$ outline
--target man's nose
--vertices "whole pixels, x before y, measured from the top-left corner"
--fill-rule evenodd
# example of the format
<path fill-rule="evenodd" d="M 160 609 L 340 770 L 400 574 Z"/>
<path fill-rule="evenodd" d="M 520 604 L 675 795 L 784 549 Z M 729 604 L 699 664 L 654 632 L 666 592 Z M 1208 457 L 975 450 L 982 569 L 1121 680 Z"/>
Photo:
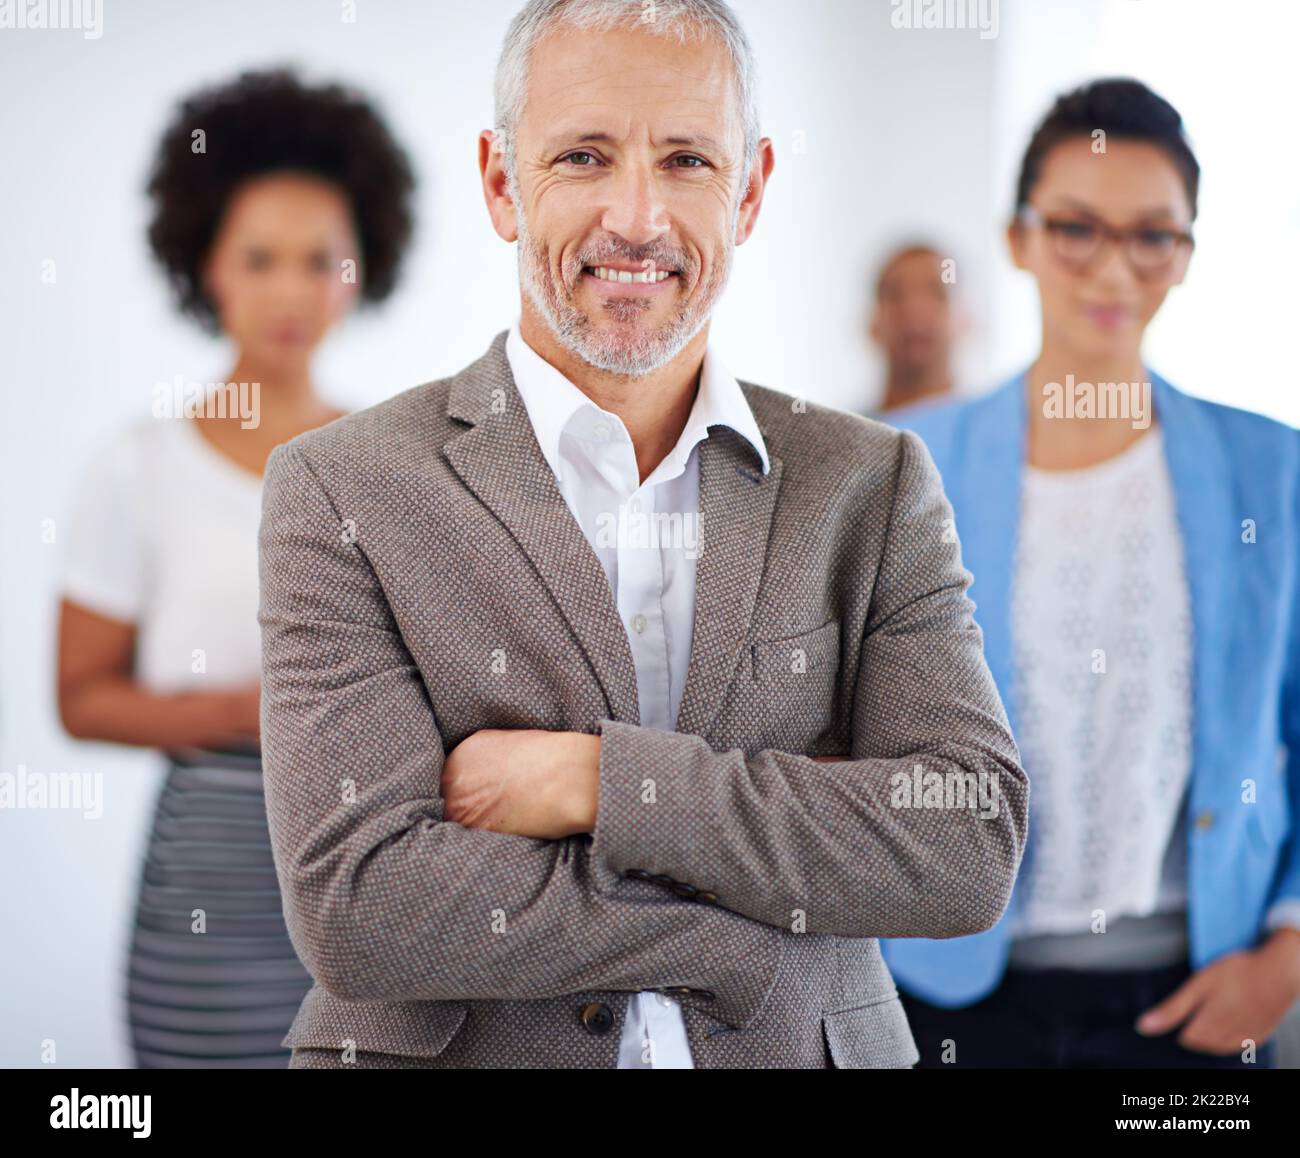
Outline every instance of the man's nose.
<path fill-rule="evenodd" d="M 602 225 L 605 230 L 622 238 L 630 244 L 639 245 L 650 243 L 668 231 L 669 224 L 660 186 L 655 172 L 651 166 L 623 166 L 609 186 L 610 198 L 602 217 Z"/>

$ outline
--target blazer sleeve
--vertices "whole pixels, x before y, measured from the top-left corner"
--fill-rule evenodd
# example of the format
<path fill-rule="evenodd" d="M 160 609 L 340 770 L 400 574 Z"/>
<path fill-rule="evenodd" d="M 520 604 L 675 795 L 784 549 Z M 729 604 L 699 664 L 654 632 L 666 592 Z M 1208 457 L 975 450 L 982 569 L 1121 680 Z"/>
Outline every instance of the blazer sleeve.
<path fill-rule="evenodd" d="M 858 664 L 853 706 L 851 759 L 821 764 L 806 755 L 776 750 L 714 752 L 699 736 L 651 730 L 611 720 L 601 721 L 600 785 L 592 853 L 602 886 L 612 888 L 628 868 L 662 875 L 714 894 L 718 904 L 777 927 L 848 937 L 951 937 L 976 933 L 994 926 L 1008 905 L 1027 834 L 1028 784 L 997 688 L 988 669 L 956 537 L 950 532 L 952 512 L 933 461 L 919 436 L 906 431 L 899 435 L 894 500 Z M 968 789 L 986 788 L 988 807 L 915 806 L 940 800 L 959 776 Z M 639 795 L 646 780 L 655 782 L 656 807 L 644 808 Z"/>
<path fill-rule="evenodd" d="M 469 828 L 442 819 L 439 779 L 445 753 L 432 703 L 359 539 L 334 508 L 299 447 L 278 446 L 267 461 L 259 535 L 260 597 L 258 614 L 263 647 L 262 724 L 265 789 L 274 857 L 290 937 L 302 961 L 321 987 L 346 1000 L 540 999 L 582 991 L 684 986 L 712 991 L 718 1016 L 740 1026 L 754 1016 L 773 984 L 783 948 L 783 934 L 729 911 L 690 905 L 640 881 L 598 891 L 583 841 L 539 840 Z"/>

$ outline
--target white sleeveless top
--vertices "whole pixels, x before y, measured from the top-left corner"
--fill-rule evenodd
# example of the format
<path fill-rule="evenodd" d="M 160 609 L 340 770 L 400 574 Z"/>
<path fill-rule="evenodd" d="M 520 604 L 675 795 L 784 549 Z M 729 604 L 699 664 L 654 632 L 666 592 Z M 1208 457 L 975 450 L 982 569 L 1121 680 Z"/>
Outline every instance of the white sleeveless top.
<path fill-rule="evenodd" d="M 262 479 L 234 463 L 209 443 L 192 420 L 184 418 L 143 418 L 100 446 L 83 473 L 66 515 L 56 526 L 60 595 L 104 616 L 137 625 L 136 678 L 152 691 L 163 693 L 201 688 L 212 690 L 251 682 L 260 676 L 260 631 L 258 623 L 258 548 Z"/>
<path fill-rule="evenodd" d="M 1014 681 L 1018 742 L 1031 787 L 1031 855 L 1025 856 L 1012 935 L 1016 937 L 1089 931 L 1095 910 L 1105 910 L 1106 920 L 1178 910 L 1187 904 L 1185 860 L 1172 844 L 1191 768 L 1192 627 L 1181 536 L 1159 428 L 1155 426 L 1119 455 L 1091 467 L 1059 472 L 1025 466 L 1012 594 Z"/>

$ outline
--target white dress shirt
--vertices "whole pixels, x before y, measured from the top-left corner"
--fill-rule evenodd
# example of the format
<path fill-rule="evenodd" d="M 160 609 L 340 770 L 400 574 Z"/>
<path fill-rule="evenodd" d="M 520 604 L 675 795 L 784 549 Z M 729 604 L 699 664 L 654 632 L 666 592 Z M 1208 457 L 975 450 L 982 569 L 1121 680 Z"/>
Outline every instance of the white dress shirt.
<path fill-rule="evenodd" d="M 694 404 L 677 444 L 641 483 L 633 445 L 620 417 L 595 405 L 581 390 L 526 344 L 516 323 L 508 335 L 505 354 L 540 447 L 569 508 L 605 570 L 628 637 L 636 672 L 641 726 L 674 731 L 687 670 L 693 632 L 696 560 L 700 549 L 698 443 L 708 437 L 711 423 L 729 426 L 755 446 L 766 474 L 770 466 L 765 444 L 744 393 L 710 348 L 706 349 Z M 694 1068 L 679 1003 L 667 995 L 645 990 L 629 998 L 617 1068 Z"/>

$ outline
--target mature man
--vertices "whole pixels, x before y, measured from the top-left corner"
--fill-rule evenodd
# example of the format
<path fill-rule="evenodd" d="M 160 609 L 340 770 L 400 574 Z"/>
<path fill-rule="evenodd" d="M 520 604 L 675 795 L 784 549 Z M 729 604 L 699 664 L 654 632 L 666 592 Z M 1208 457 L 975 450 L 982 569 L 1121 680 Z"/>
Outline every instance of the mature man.
<path fill-rule="evenodd" d="M 918 1055 L 876 937 L 964 935 L 990 928 L 1004 911 L 1025 842 L 1028 789 L 982 649 L 941 483 L 919 439 L 731 378 L 708 345 L 708 324 L 739 245 L 754 230 L 774 151 L 757 133 L 751 57 L 743 32 L 722 0 L 534 0 L 513 21 L 498 68 L 496 131 L 481 134 L 480 165 L 488 208 L 499 236 L 519 243 L 522 317 L 473 365 L 280 446 L 268 464 L 262 528 L 263 740 L 271 831 L 291 938 L 316 982 L 287 1037 L 295 1067 L 907 1067 Z"/>

